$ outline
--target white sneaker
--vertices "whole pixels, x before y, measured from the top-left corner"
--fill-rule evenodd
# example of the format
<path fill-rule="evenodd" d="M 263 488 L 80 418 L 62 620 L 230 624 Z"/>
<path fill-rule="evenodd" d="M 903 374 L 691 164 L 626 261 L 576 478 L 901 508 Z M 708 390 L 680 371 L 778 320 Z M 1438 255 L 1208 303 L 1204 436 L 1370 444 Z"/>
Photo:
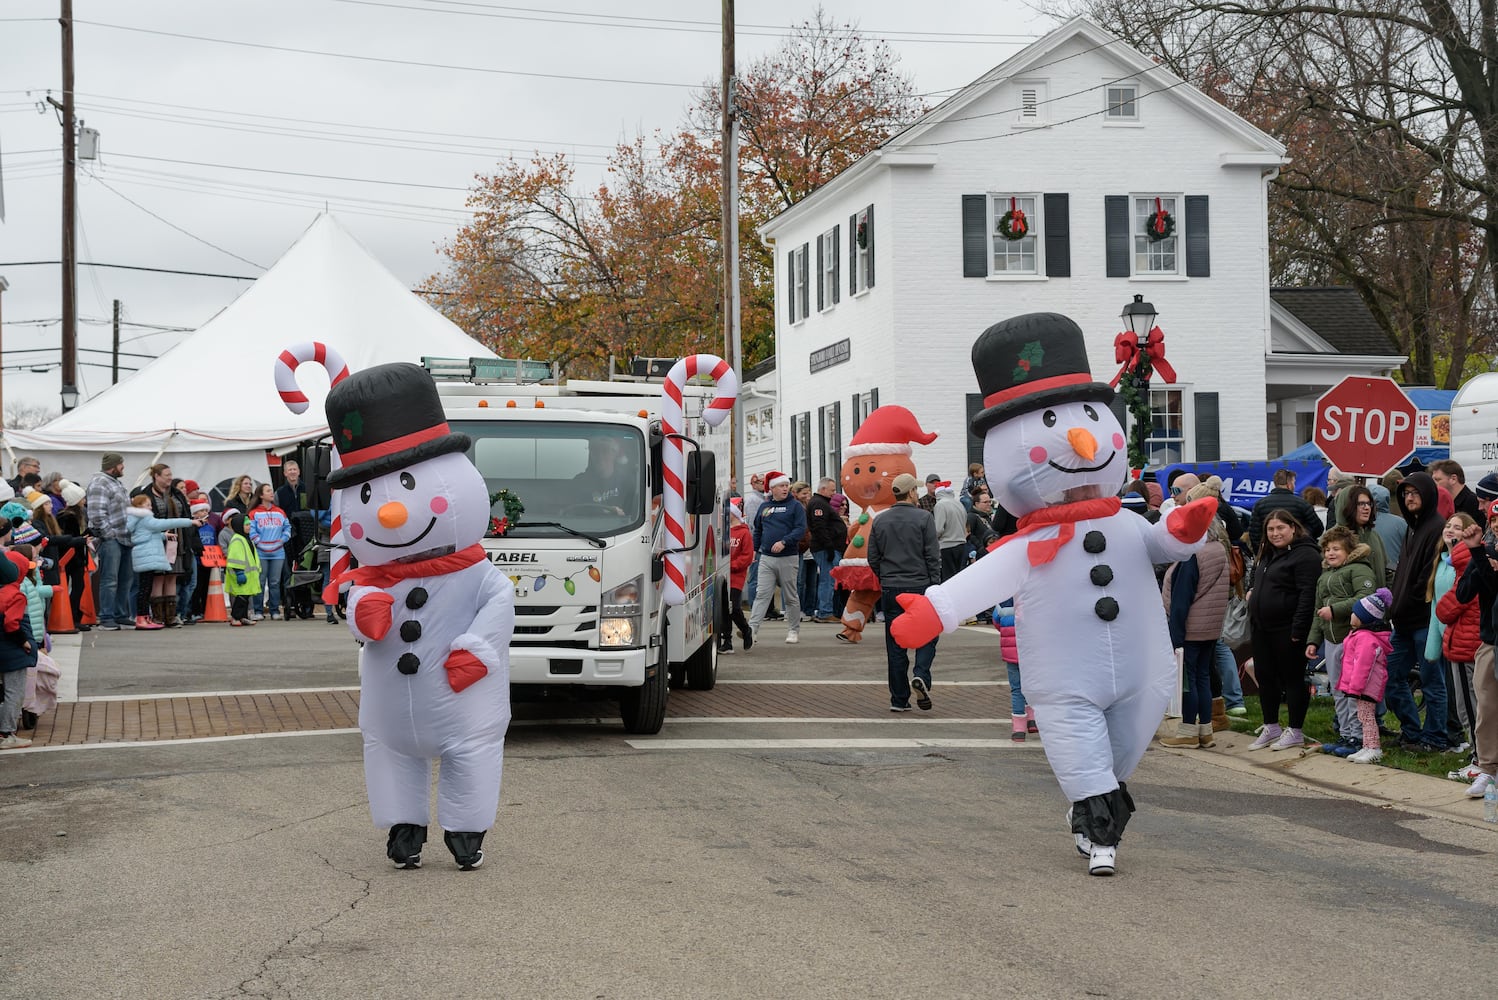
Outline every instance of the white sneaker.
<path fill-rule="evenodd" d="M 1472 783 L 1466 791 L 1466 796 L 1475 799 L 1484 797 L 1488 787 L 1494 783 L 1494 777 L 1484 772 L 1479 772 L 1478 776 Z"/>
<path fill-rule="evenodd" d="M 1085 834 L 1077 833 L 1073 833 L 1077 852 L 1084 857 L 1090 857 L 1092 849 L 1092 845 L 1089 838 Z M 1073 813 L 1073 809 L 1069 808 L 1066 814 L 1067 827 L 1070 830 Z"/>
<path fill-rule="evenodd" d="M 1286 730 L 1272 730 L 1267 726 L 1261 728 L 1259 736 L 1248 746 L 1248 750 L 1258 750 L 1272 745 L 1285 734 Z"/>
<path fill-rule="evenodd" d="M 1088 874 L 1095 876 L 1111 876 L 1115 874 L 1116 866 L 1116 847 L 1093 844 L 1090 849 Z"/>
<path fill-rule="evenodd" d="M 1351 763 L 1364 764 L 1371 764 L 1378 763 L 1382 760 L 1383 756 L 1381 749 L 1373 748 L 1364 748 L 1351 755 L 1347 758 Z"/>
<path fill-rule="evenodd" d="M 1475 764 L 1471 764 L 1454 771 L 1448 772 L 1448 779 L 1469 783 L 1475 780 L 1479 774 L 1485 773 Z"/>
<path fill-rule="evenodd" d="M 796 644 L 800 641 L 797 632 L 791 632 L 787 634 L 785 641 L 788 644 Z"/>
<path fill-rule="evenodd" d="M 1270 746 L 1270 751 L 1275 752 L 1290 749 L 1301 749 L 1305 744 L 1304 736 L 1288 728 L 1282 731 L 1282 735 Z"/>
<path fill-rule="evenodd" d="M 30 747 L 32 743 L 31 739 L 21 737 L 13 733 L 0 740 L 0 750 L 9 749 L 14 749 Z"/>

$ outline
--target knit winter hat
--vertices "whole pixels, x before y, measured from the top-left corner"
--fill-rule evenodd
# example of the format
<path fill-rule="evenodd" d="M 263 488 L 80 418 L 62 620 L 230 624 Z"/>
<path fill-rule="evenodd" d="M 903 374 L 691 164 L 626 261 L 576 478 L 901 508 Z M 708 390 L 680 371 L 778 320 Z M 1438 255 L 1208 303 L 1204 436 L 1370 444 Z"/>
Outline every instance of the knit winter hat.
<path fill-rule="evenodd" d="M 61 483 L 60 494 L 66 506 L 72 506 L 83 500 L 86 495 L 85 489 L 77 484 L 64 479 Z"/>
<path fill-rule="evenodd" d="M 187 479 L 182 481 L 183 494 L 190 497 L 192 493 L 198 492 L 200 488 L 199 484 L 195 480 Z"/>
<path fill-rule="evenodd" d="M 1392 595 L 1388 588 L 1380 588 L 1372 594 L 1360 600 L 1354 605 L 1353 614 L 1359 622 L 1365 625 L 1373 621 L 1384 619 L 1392 602 Z"/>
<path fill-rule="evenodd" d="M 1498 473 L 1488 473 L 1479 480 L 1473 489 L 1481 500 L 1491 500 L 1498 499 Z"/>
<path fill-rule="evenodd" d="M 31 544 L 41 546 L 44 537 L 38 529 L 29 522 L 25 522 L 13 528 L 11 534 L 11 544 Z"/>
<path fill-rule="evenodd" d="M 105 453 L 101 459 L 101 471 L 107 472 L 116 466 L 122 464 L 124 460 L 123 456 L 117 453 Z"/>
<path fill-rule="evenodd" d="M 32 511 L 25 505 L 14 500 L 9 500 L 0 507 L 0 521 L 6 525 L 12 524 L 18 519 L 22 521 L 29 521 Z"/>
<path fill-rule="evenodd" d="M 38 509 L 50 503 L 49 498 L 41 492 L 33 488 L 26 490 L 24 497 L 27 504 L 34 510 Z"/>
<path fill-rule="evenodd" d="M 1186 495 L 1187 502 L 1208 497 L 1216 498 L 1220 497 L 1223 483 L 1220 477 L 1213 475 L 1189 489 Z"/>
<path fill-rule="evenodd" d="M 15 495 L 13 487 L 6 481 L 0 479 L 0 504 L 14 499 Z"/>

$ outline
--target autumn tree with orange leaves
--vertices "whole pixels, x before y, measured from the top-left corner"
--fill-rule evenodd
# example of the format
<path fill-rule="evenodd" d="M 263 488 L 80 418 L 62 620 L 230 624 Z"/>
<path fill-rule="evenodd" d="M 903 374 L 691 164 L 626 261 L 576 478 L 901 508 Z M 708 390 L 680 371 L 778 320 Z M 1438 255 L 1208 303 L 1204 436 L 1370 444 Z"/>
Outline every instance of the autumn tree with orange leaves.
<path fill-rule="evenodd" d="M 604 377 L 611 356 L 622 366 L 633 356 L 675 357 L 704 350 L 722 350 L 722 257 L 720 249 L 720 88 L 710 85 L 698 94 L 678 132 L 649 144 L 642 139 L 618 147 L 610 157 L 606 179 L 590 193 L 578 192 L 575 168 L 563 154 L 502 163 L 468 196 L 473 218 L 442 251 L 450 265 L 424 285 L 446 315 L 504 356 L 550 360 L 573 377 Z M 820 10 L 769 56 L 754 63 L 739 79 L 741 324 L 746 367 L 773 353 L 773 260 L 754 230 L 819 187 L 924 111 L 921 102 L 887 44 L 866 39 L 852 26 L 835 24 Z"/>

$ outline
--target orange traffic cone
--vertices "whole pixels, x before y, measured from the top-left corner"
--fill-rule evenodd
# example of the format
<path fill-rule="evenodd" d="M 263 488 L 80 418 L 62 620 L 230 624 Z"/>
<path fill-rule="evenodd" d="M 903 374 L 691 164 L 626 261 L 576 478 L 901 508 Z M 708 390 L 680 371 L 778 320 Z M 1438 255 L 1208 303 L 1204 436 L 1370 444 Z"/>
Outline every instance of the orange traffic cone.
<path fill-rule="evenodd" d="M 47 631 L 52 635 L 78 633 L 72 615 L 70 598 L 65 574 L 59 574 L 59 582 L 54 586 L 47 617 Z"/>
<path fill-rule="evenodd" d="M 206 623 L 223 623 L 228 621 L 226 600 L 222 584 L 222 569 L 215 567 L 211 570 L 209 586 L 205 607 L 205 613 L 202 621 Z"/>
<path fill-rule="evenodd" d="M 92 626 L 98 624 L 94 595 L 96 580 L 97 565 L 90 553 L 85 576 L 85 580 L 80 600 L 80 624 L 86 624 Z"/>

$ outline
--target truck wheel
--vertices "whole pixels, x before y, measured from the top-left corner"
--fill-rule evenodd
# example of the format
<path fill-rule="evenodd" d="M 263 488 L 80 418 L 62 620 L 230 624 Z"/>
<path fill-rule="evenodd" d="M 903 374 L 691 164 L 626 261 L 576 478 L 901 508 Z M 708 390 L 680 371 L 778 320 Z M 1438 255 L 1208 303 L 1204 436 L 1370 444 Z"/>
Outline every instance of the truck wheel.
<path fill-rule="evenodd" d="M 641 687 L 626 689 L 620 697 L 621 718 L 626 732 L 633 734 L 654 735 L 660 731 L 664 723 L 668 683 L 668 663 L 666 647 L 664 643 L 659 647 L 660 651 L 657 663 L 648 669 L 644 683 Z"/>
<path fill-rule="evenodd" d="M 718 666 L 718 654 L 716 637 L 711 637 L 686 661 L 685 668 L 686 688 L 694 690 L 711 690 L 715 686 Z"/>

